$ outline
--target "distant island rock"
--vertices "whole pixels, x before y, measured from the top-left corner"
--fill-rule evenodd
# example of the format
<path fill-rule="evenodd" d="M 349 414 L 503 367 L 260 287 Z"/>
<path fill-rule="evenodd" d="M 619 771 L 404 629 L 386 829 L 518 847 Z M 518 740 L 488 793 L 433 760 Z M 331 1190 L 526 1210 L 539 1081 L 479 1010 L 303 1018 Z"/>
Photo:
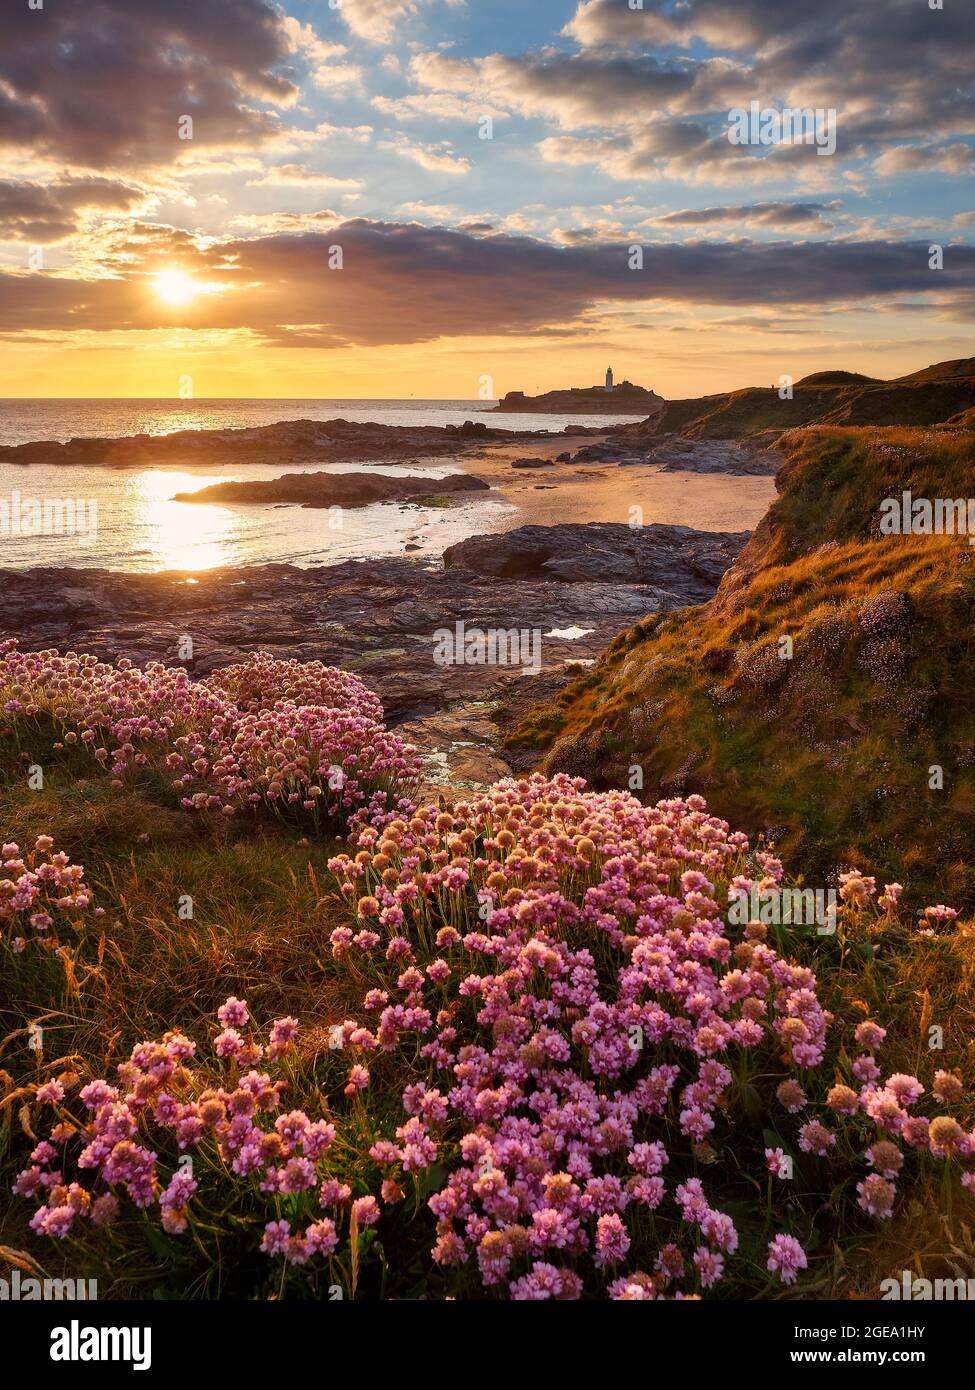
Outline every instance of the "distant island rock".
<path fill-rule="evenodd" d="M 275 479 L 252 481 L 230 481 L 214 484 L 192 492 L 178 492 L 172 500 L 197 503 L 267 503 L 299 505 L 306 508 L 324 508 L 334 506 L 354 508 L 387 501 L 415 501 L 459 492 L 488 490 L 490 484 L 475 476 L 458 473 L 439 478 L 411 475 L 391 476 L 373 473 L 336 473 L 315 472 L 283 475 Z"/>
<path fill-rule="evenodd" d="M 660 413 L 666 404 L 665 400 L 655 392 L 626 381 L 614 385 L 612 369 L 607 369 L 605 383 L 600 386 L 554 390 L 535 397 L 525 395 L 523 391 L 510 391 L 501 399 L 495 410 L 503 412 L 568 414 L 583 413 L 610 415 L 641 415 L 649 418 Z"/>

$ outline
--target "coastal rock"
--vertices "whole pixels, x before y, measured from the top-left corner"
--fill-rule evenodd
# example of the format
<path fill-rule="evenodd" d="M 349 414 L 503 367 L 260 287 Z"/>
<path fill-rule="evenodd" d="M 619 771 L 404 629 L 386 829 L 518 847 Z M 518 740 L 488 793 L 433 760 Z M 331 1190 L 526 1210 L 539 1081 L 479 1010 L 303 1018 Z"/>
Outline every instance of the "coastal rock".
<path fill-rule="evenodd" d="M 378 502 L 420 499 L 441 494 L 488 490 L 489 484 L 477 477 L 466 474 L 450 474 L 442 478 L 402 475 L 393 477 L 372 473 L 317 473 L 287 474 L 272 480 L 222 482 L 191 492 L 176 493 L 174 500 L 194 503 L 279 503 L 296 504 L 308 508 L 342 507 L 355 508 Z"/>
<path fill-rule="evenodd" d="M 462 426 L 449 425 L 445 426 L 445 432 L 450 435 L 460 436 L 462 438 L 482 439 L 495 436 L 497 432 L 489 429 L 485 422 L 474 422 L 469 420 L 463 422 Z"/>
<path fill-rule="evenodd" d="M 651 466 L 661 472 L 689 472 L 749 476 L 773 476 L 781 464 L 781 454 L 745 441 L 688 439 L 674 435 L 639 439 L 620 435 L 581 447 L 571 458 L 572 463 L 615 463 L 622 467 Z"/>
<path fill-rule="evenodd" d="M 614 386 L 610 385 L 549 391 L 538 396 L 527 396 L 521 391 L 510 391 L 501 400 L 495 409 L 500 412 L 567 414 L 575 412 L 603 415 L 655 416 L 664 409 L 666 401 L 653 391 L 625 381 Z"/>
<path fill-rule="evenodd" d="M 316 659 L 356 671 L 381 697 L 391 724 L 433 715 L 461 702 L 501 699 L 505 708 L 522 708 L 537 690 L 551 696 L 580 669 L 567 663 L 593 660 L 620 631 L 650 614 L 663 613 L 712 595 L 723 568 L 746 538 L 742 536 L 711 536 L 681 527 L 646 528 L 676 534 L 643 579 L 621 580 L 615 554 L 624 526 L 521 528 L 548 536 L 546 558 L 575 560 L 574 573 L 561 575 L 536 563 L 534 572 L 511 578 L 471 567 L 430 568 L 404 556 L 307 568 L 278 564 L 197 572 L 127 573 L 97 569 L 0 570 L 5 602 L 0 618 L 0 638 L 16 637 L 26 649 L 88 650 L 101 658 L 184 664 L 197 677 L 238 661 L 257 648 L 304 661 Z M 454 632 L 523 629 L 539 660 L 522 665 L 439 664 L 434 658 L 439 633 Z M 580 571 L 580 532 L 603 536 Z M 511 534 L 485 538 L 489 548 L 508 546 Z M 193 658 L 181 663 L 187 635 L 193 640 Z"/>
<path fill-rule="evenodd" d="M 324 421 L 302 419 L 237 429 L 183 430 L 164 435 L 138 434 L 116 438 L 78 437 L 65 442 L 43 441 L 0 447 L 0 463 L 109 466 L 118 468 L 202 464 L 208 465 L 283 464 L 298 462 L 414 461 L 418 458 L 459 453 L 458 441 L 465 447 L 490 440 L 513 442 L 546 436 L 548 431 L 512 431 L 488 427 L 484 422 L 467 421 L 461 426 L 397 426 L 352 422 L 340 418 Z"/>
<path fill-rule="evenodd" d="M 511 461 L 511 467 L 515 469 L 534 469 L 554 466 L 554 460 L 549 458 L 535 457 L 523 457 Z"/>
<path fill-rule="evenodd" d="M 551 578 L 570 584 L 588 581 L 651 585 L 676 596 L 679 603 L 691 604 L 705 601 L 713 592 L 723 573 L 748 540 L 748 533 L 699 532 L 685 526 L 656 524 L 638 528 L 616 523 L 593 523 L 551 527 L 525 526 L 497 535 L 471 537 L 448 548 L 444 554 L 444 565 L 502 578 L 521 577 Z"/>

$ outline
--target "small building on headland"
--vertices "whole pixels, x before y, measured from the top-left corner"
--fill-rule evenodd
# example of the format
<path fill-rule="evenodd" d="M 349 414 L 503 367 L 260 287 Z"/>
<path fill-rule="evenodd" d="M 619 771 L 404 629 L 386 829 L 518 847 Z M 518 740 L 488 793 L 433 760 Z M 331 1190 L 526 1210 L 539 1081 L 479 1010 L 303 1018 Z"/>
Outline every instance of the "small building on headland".
<path fill-rule="evenodd" d="M 603 385 L 550 391 L 536 397 L 528 396 L 521 390 L 509 391 L 500 401 L 496 409 L 500 411 L 551 413 L 555 414 L 580 413 L 629 415 L 646 417 L 660 412 L 665 404 L 664 399 L 652 390 L 635 385 L 627 380 L 615 384 L 612 367 L 607 367 Z"/>

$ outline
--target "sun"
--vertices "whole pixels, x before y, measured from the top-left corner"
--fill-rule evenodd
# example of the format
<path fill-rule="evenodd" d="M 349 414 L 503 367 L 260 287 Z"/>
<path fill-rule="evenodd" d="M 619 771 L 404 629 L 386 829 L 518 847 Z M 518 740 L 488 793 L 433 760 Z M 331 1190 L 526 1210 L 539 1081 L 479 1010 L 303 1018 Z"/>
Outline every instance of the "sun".
<path fill-rule="evenodd" d="M 166 303 L 173 306 L 185 305 L 195 297 L 199 288 L 184 271 L 177 269 L 167 269 L 156 275 L 153 282 L 155 294 Z"/>

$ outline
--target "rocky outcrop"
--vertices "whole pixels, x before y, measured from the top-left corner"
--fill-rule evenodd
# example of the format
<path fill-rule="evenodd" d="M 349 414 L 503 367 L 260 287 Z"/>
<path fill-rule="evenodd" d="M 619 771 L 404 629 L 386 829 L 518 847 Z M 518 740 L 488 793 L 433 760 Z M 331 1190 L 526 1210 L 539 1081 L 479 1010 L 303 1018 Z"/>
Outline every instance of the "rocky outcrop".
<path fill-rule="evenodd" d="M 45 441 L 0 447 L 0 462 L 21 464 L 96 465 L 122 468 L 170 465 L 205 465 L 284 464 L 305 461 L 327 462 L 415 460 L 419 456 L 451 455 L 492 440 L 514 442 L 547 434 L 547 431 L 511 431 L 490 428 L 483 422 L 466 421 L 462 426 L 396 426 L 351 422 L 340 418 L 328 421 L 296 420 L 239 429 L 185 430 L 163 435 L 142 434 L 117 438 L 74 438 L 64 443 Z"/>
<path fill-rule="evenodd" d="M 549 467 L 553 467 L 555 462 L 553 459 L 541 457 L 523 457 L 512 460 L 511 467 L 515 469 L 536 469 Z"/>
<path fill-rule="evenodd" d="M 551 695 L 580 670 L 576 662 L 591 662 L 619 631 L 649 614 L 664 613 L 713 593 L 721 573 L 745 537 L 701 535 L 682 527 L 659 527 L 657 563 L 622 569 L 618 561 L 624 527 L 521 528 L 547 535 L 546 557 L 557 562 L 549 568 L 539 562 L 518 577 L 499 576 L 487 567 L 432 569 L 406 558 L 354 561 L 331 567 L 301 568 L 280 564 L 189 573 L 134 574 L 94 569 L 0 570 L 5 601 L 0 616 L 0 638 L 18 637 L 24 647 L 90 650 L 105 660 L 125 656 L 140 664 L 153 659 L 177 665 L 191 637 L 193 659 L 183 662 L 197 677 L 237 661 L 256 648 L 303 660 L 318 659 L 356 671 L 381 697 L 392 722 L 429 716 L 457 702 L 502 698 L 517 705 Z M 434 633 L 460 624 L 468 630 L 515 629 L 538 635 L 538 672 L 529 676 L 521 665 L 437 664 Z M 487 538 L 488 544 L 526 553 L 518 532 Z M 586 574 L 579 573 L 580 532 L 591 533 Z M 574 557 L 576 573 L 560 570 L 556 556 Z M 569 532 L 561 543 L 552 533 Z"/>
<path fill-rule="evenodd" d="M 421 477 L 414 475 L 391 476 L 373 473 L 355 473 L 335 474 L 318 473 L 288 474 L 273 480 L 223 482 L 192 492 L 176 493 L 174 500 L 199 503 L 260 503 L 293 504 L 308 508 L 344 507 L 355 508 L 378 502 L 418 500 L 437 495 L 489 489 L 489 484 L 479 478 L 465 474 L 450 474 L 442 478 Z"/>
<path fill-rule="evenodd" d="M 500 412 L 568 414 L 576 412 L 603 415 L 650 415 L 659 413 L 665 405 L 664 399 L 651 390 L 624 381 L 608 391 L 598 387 L 555 390 L 533 397 L 518 391 L 507 392 L 495 409 Z"/>
<path fill-rule="evenodd" d="M 448 569 L 464 569 L 499 578 L 528 577 L 555 580 L 571 585 L 588 582 L 653 585 L 673 596 L 673 607 L 702 602 L 710 597 L 724 572 L 746 543 L 749 533 L 703 533 L 684 526 L 655 524 L 637 528 L 612 522 L 549 527 L 526 526 L 498 535 L 472 537 L 446 549 L 443 560 Z"/>
<path fill-rule="evenodd" d="M 618 435 L 584 446 L 566 459 L 573 463 L 614 463 L 620 466 L 651 466 L 661 472 L 690 472 L 745 476 L 774 476 L 782 462 L 781 455 L 767 447 L 749 441 L 688 439 L 676 434 L 629 436 Z"/>

